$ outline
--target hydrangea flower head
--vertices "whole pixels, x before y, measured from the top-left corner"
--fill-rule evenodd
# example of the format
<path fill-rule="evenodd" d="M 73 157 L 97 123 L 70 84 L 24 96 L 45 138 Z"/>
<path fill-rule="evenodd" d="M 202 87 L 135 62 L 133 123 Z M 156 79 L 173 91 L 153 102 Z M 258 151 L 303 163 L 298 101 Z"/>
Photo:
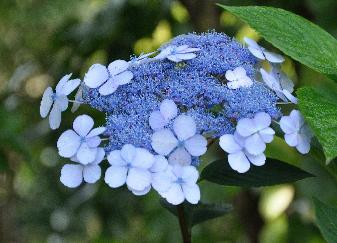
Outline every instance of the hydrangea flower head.
<path fill-rule="evenodd" d="M 195 205 L 200 199 L 200 190 L 197 184 L 199 157 L 206 153 L 208 143 L 220 138 L 220 147 L 228 153 L 228 162 L 232 169 L 242 173 L 247 172 L 251 165 L 262 166 L 266 161 L 265 151 L 267 143 L 272 142 L 275 132 L 270 126 L 272 121 L 281 117 L 281 112 L 277 105 L 278 99 L 295 103 L 296 99 L 293 95 L 293 83 L 282 74 L 274 65 L 271 73 L 259 68 L 259 61 L 266 60 L 272 63 L 280 63 L 284 61 L 284 57 L 267 51 L 252 40 L 245 38 L 248 48 L 224 34 L 214 32 L 180 35 L 161 47 L 156 51 L 136 57 L 132 57 L 130 61 L 118 60 L 114 61 L 107 66 L 95 64 L 90 67 L 78 92 L 76 103 L 79 99 L 85 104 L 106 114 L 106 127 L 94 128 L 94 120 L 85 114 L 74 119 L 73 128 L 62 133 L 57 143 L 59 154 L 74 161 L 77 164 L 66 164 L 62 169 L 60 181 L 68 187 L 77 187 L 83 182 L 94 183 L 101 177 L 101 170 L 98 164 L 103 160 L 106 153 L 110 166 L 105 172 L 104 180 L 112 189 L 125 185 L 135 195 L 145 195 L 153 188 L 170 203 L 176 205 L 186 201 Z M 286 133 L 285 138 L 288 144 L 295 146 L 301 152 L 305 152 L 310 144 L 310 138 L 303 121 L 295 111 L 290 116 L 281 119 L 281 128 Z M 66 95 L 73 91 L 79 84 L 73 82 L 71 88 L 56 88 L 60 98 L 54 99 L 51 88 L 46 90 L 42 102 L 41 115 L 47 116 L 53 102 L 57 110 L 64 110 L 68 104 Z M 265 83 L 260 82 L 255 78 L 260 70 Z M 102 133 L 105 137 L 104 151 L 100 146 Z M 62 87 L 66 85 L 62 78 Z"/>
<path fill-rule="evenodd" d="M 56 129 L 60 126 L 61 120 L 61 112 L 65 111 L 68 107 L 68 103 L 69 101 L 67 97 L 70 93 L 74 91 L 80 84 L 80 80 L 78 79 L 69 80 L 72 74 L 68 74 L 61 78 L 56 87 L 55 94 L 50 86 L 44 91 L 40 106 L 40 114 L 43 119 L 49 115 L 49 122 L 51 129 Z"/>

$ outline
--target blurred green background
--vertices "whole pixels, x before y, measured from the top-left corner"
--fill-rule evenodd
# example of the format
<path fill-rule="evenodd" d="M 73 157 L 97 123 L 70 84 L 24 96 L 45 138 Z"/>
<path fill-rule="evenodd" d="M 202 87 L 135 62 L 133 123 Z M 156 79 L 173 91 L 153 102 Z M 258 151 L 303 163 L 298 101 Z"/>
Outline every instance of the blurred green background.
<path fill-rule="evenodd" d="M 181 237 L 177 220 L 159 205 L 159 196 L 153 192 L 144 197 L 135 197 L 125 188 L 112 190 L 103 182 L 74 189 L 65 188 L 59 181 L 60 169 L 66 161 L 58 156 L 56 146 L 57 137 L 71 125 L 74 115 L 69 112 L 64 113 L 61 128 L 53 132 L 48 128 L 48 121 L 39 118 L 39 102 L 44 89 L 49 85 L 54 86 L 64 74 L 72 72 L 74 76 L 82 78 L 89 66 L 95 62 L 106 63 L 115 59 L 127 59 L 133 53 L 138 54 L 153 50 L 176 35 L 192 31 L 218 30 L 242 40 L 244 35 L 260 40 L 258 34 L 228 12 L 223 12 L 215 3 L 231 5 L 263 5 L 280 7 L 298 14 L 316 23 L 336 37 L 337 33 L 337 1 L 333 0 L 255 0 L 251 1 L 237 0 L 228 1 L 196 0 L 56 0 L 0 0 L 0 242 L 49 242 L 180 242 Z M 242 189 L 234 187 L 224 187 L 206 182 L 201 182 L 202 200 L 208 202 L 222 202 L 233 203 L 235 209 L 233 213 L 197 226 L 193 228 L 193 242 L 271 242 L 318 243 L 324 241 L 315 224 L 311 200 L 313 196 L 327 203 L 337 203 L 337 181 L 325 166 L 313 156 L 299 156 L 291 149 L 285 147 L 280 156 L 287 155 L 290 161 L 317 176 L 294 184 L 258 189 Z M 314 72 L 287 58 L 284 69 L 293 79 L 298 87 L 305 85 L 326 85 L 330 83 Z M 105 115 L 82 107 L 77 113 L 89 113 L 103 123 Z M 264 46 L 271 47 L 263 40 Z"/>

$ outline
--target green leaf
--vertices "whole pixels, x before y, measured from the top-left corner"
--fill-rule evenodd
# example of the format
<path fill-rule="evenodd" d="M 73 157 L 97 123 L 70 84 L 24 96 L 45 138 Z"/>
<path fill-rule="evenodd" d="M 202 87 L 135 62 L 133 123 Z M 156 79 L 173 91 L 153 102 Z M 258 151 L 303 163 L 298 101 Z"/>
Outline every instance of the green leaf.
<path fill-rule="evenodd" d="M 303 179 L 308 177 L 312 177 L 313 175 L 309 173 L 304 171 L 299 168 L 289 164 L 281 162 L 277 160 L 267 160 L 265 165 L 261 166 L 254 166 L 252 165 L 249 171 L 245 173 L 239 173 L 233 170 L 229 165 L 227 159 L 221 159 L 223 160 L 218 160 L 208 165 L 201 173 L 200 178 L 217 184 L 231 186 L 256 187 L 264 186 L 268 186 L 292 182 Z"/>
<path fill-rule="evenodd" d="M 314 199 L 314 202 L 316 214 L 316 221 L 319 228 L 323 236 L 328 243 L 336 243 L 337 241 L 337 208 L 334 208 L 327 205 L 323 203 L 316 199 Z"/>
<path fill-rule="evenodd" d="M 274 138 L 272 142 L 267 144 L 267 147 L 264 153 L 265 153 L 266 157 L 269 158 L 274 159 L 294 165 L 298 165 L 299 164 L 304 160 L 305 156 L 301 155 L 295 148 L 291 147 L 281 138 L 277 136 L 274 136 Z M 287 156 L 284 155 L 286 154 Z"/>
<path fill-rule="evenodd" d="M 337 156 L 337 92 L 332 89 L 327 89 L 315 87 L 303 87 L 296 92 L 298 96 L 299 100 L 299 106 L 300 110 L 311 128 L 321 144 L 323 148 L 324 153 L 326 157 L 326 161 L 329 162 Z"/>
<path fill-rule="evenodd" d="M 221 7 L 236 15 L 242 19 L 258 32 L 269 42 L 289 56 L 303 64 L 317 71 L 331 76 L 337 81 L 337 42 L 335 38 L 318 26 L 307 20 L 302 17 L 282 9 L 267 7 L 250 6 L 244 7 L 234 7 L 219 5 Z"/>
<path fill-rule="evenodd" d="M 232 211 L 233 207 L 229 204 L 214 204 L 200 203 L 196 205 L 188 204 L 189 203 L 184 203 L 183 205 L 184 211 L 188 226 L 192 227 L 205 221 L 219 217 L 224 215 L 231 211 Z M 178 215 L 177 208 L 177 206 L 175 206 L 162 199 L 161 199 L 159 203 L 171 213 L 176 216 Z"/>

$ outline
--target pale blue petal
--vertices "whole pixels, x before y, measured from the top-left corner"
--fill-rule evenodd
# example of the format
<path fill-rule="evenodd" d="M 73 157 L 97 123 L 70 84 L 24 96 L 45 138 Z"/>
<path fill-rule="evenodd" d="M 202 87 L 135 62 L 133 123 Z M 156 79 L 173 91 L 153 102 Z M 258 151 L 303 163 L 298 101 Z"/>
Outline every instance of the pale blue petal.
<path fill-rule="evenodd" d="M 55 130 L 55 129 L 59 128 L 61 121 L 61 112 L 62 112 L 58 105 L 56 105 L 55 102 L 50 113 L 49 118 L 49 124 L 51 129 Z"/>
<path fill-rule="evenodd" d="M 116 84 L 120 85 L 124 85 L 130 83 L 130 81 L 131 81 L 133 77 L 133 73 L 130 71 L 125 71 L 113 77 L 113 79 L 116 83 Z"/>
<path fill-rule="evenodd" d="M 280 126 L 282 130 L 285 134 L 289 134 L 291 133 L 298 132 L 298 127 L 296 127 L 295 123 L 293 121 L 290 116 L 283 116 L 280 120 Z"/>
<path fill-rule="evenodd" d="M 265 151 L 266 147 L 266 145 L 259 135 L 259 134 L 256 133 L 246 138 L 245 143 L 245 149 L 251 154 L 256 155 L 260 154 Z"/>
<path fill-rule="evenodd" d="M 266 158 L 265 154 L 262 153 L 257 155 L 252 155 L 248 153 L 246 153 L 246 155 L 249 161 L 256 166 L 261 166 L 265 164 Z"/>
<path fill-rule="evenodd" d="M 42 118 L 48 117 L 47 116 L 52 106 L 53 102 L 53 97 L 52 99 L 53 91 L 51 87 L 49 87 L 44 91 L 40 105 L 40 114 Z"/>
<path fill-rule="evenodd" d="M 183 189 L 184 196 L 189 203 L 194 204 L 198 204 L 198 203 L 200 200 L 200 189 L 198 185 L 197 184 L 189 185 L 183 184 L 182 187 L 182 191 Z"/>
<path fill-rule="evenodd" d="M 80 84 L 81 80 L 79 79 L 72 79 L 74 80 L 70 80 L 64 84 L 61 92 L 62 94 L 67 96 L 68 95 L 76 89 Z"/>
<path fill-rule="evenodd" d="M 60 156 L 64 157 L 69 158 L 75 155 L 80 146 L 81 139 L 80 138 L 73 130 L 68 130 L 64 132 L 63 132 L 59 138 L 57 142 L 57 146 L 58 150 Z"/>
<path fill-rule="evenodd" d="M 66 96 L 62 95 L 61 96 L 57 96 L 57 99 L 56 97 L 54 105 L 57 105 L 61 111 L 61 112 L 66 110 L 68 107 L 68 98 Z"/>
<path fill-rule="evenodd" d="M 231 134 L 224 134 L 226 135 L 222 135 L 220 138 L 219 144 L 222 149 L 226 152 L 229 153 L 233 153 L 238 152 L 242 150 L 242 147 L 236 141 L 233 135 Z"/>
<path fill-rule="evenodd" d="M 256 132 L 257 132 L 257 128 L 256 128 L 255 124 L 252 119 L 247 118 L 243 118 L 238 121 L 236 128 L 237 133 L 241 136 L 246 137 L 251 135 Z"/>
<path fill-rule="evenodd" d="M 169 122 L 165 119 L 160 111 L 153 111 L 150 115 L 149 120 L 149 124 L 152 129 L 156 131 L 157 130 L 159 130 L 165 127 L 168 123 Z"/>
<path fill-rule="evenodd" d="M 228 155 L 228 161 L 231 168 L 236 171 L 240 173 L 244 173 L 248 171 L 250 167 L 250 163 L 247 158 L 245 154 L 243 152 L 239 152 L 237 153 L 233 153 Z"/>
<path fill-rule="evenodd" d="M 186 150 L 186 149 L 182 147 L 179 147 L 173 151 L 169 156 L 168 160 L 170 165 L 181 165 L 185 166 L 186 165 L 190 165 L 192 161 L 191 156 Z"/>
<path fill-rule="evenodd" d="M 284 136 L 286 142 L 289 146 L 294 147 L 298 145 L 299 141 L 299 136 L 297 132 L 292 133 L 286 134 Z"/>
<path fill-rule="evenodd" d="M 174 120 L 173 127 L 174 131 L 180 141 L 183 141 L 188 139 L 189 138 L 190 138 L 196 134 L 196 124 L 193 118 L 189 116 L 185 115 L 180 115 Z"/>
<path fill-rule="evenodd" d="M 81 165 L 67 164 L 62 167 L 60 181 L 66 186 L 72 188 L 78 187 L 82 182 L 83 178 L 82 171 L 83 173 L 83 166 Z"/>
<path fill-rule="evenodd" d="M 115 92 L 117 89 L 119 85 L 114 78 L 109 78 L 106 83 L 103 84 L 99 89 L 99 93 L 104 96 L 107 95 L 109 95 Z"/>
<path fill-rule="evenodd" d="M 207 142 L 206 138 L 201 135 L 194 135 L 194 136 L 190 138 L 184 142 L 185 147 L 189 153 L 193 156 L 200 156 L 204 154 L 207 150 Z"/>
<path fill-rule="evenodd" d="M 156 132 L 152 135 L 152 140 L 151 144 L 154 151 L 161 155 L 167 155 L 178 145 L 178 141 L 170 130 L 166 129 L 163 129 Z"/>
<path fill-rule="evenodd" d="M 145 169 L 147 169 L 151 168 L 155 160 L 154 159 L 154 155 L 152 154 L 147 150 L 143 148 L 136 148 L 136 152 L 132 165 L 134 167 Z"/>
<path fill-rule="evenodd" d="M 115 60 L 108 65 L 108 69 L 111 76 L 113 76 L 121 73 L 125 71 L 129 67 L 129 63 L 123 60 Z"/>
<path fill-rule="evenodd" d="M 56 92 L 56 94 L 62 94 L 62 91 L 64 86 L 70 78 L 72 74 L 70 74 L 72 73 L 68 74 L 62 77 L 56 86 L 55 90 Z"/>
<path fill-rule="evenodd" d="M 128 163 L 133 163 L 136 155 L 136 148 L 134 146 L 130 144 L 127 144 L 122 147 L 121 152 L 120 154 L 123 159 Z"/>
<path fill-rule="evenodd" d="M 197 170 L 194 166 L 184 166 L 180 169 L 182 169 L 182 172 L 181 177 L 186 184 L 191 185 L 195 184 L 197 182 L 199 175 L 198 171 Z"/>
<path fill-rule="evenodd" d="M 122 167 L 127 165 L 127 163 L 121 156 L 121 151 L 119 150 L 116 150 L 112 151 L 108 154 L 107 159 L 110 164 L 110 165 L 117 166 L 122 166 Z"/>
<path fill-rule="evenodd" d="M 264 51 L 265 58 L 270 62 L 273 63 L 280 63 L 284 62 L 285 58 L 284 60 L 284 57 L 278 54 L 267 51 Z"/>
<path fill-rule="evenodd" d="M 85 137 L 93 127 L 94 126 L 94 122 L 92 118 L 90 116 L 86 115 L 80 115 L 74 120 L 73 124 L 73 128 L 80 136 Z"/>
<path fill-rule="evenodd" d="M 264 112 L 260 112 L 256 114 L 255 115 L 253 121 L 254 121 L 256 129 L 259 130 L 269 127 L 271 123 L 271 119 L 270 115 Z"/>
<path fill-rule="evenodd" d="M 164 171 L 165 172 L 154 173 L 152 176 L 152 186 L 156 191 L 160 192 L 164 192 L 169 190 L 172 184 L 172 180 L 171 179 L 170 174 Z"/>
<path fill-rule="evenodd" d="M 263 141 L 263 142 L 268 143 L 272 142 L 272 141 L 274 137 L 275 132 L 272 128 L 268 127 L 259 131 L 259 135 L 260 135 Z"/>
<path fill-rule="evenodd" d="M 99 146 L 101 142 L 101 140 L 99 136 L 96 136 L 87 138 L 86 139 L 85 141 L 88 146 L 88 147 L 93 148 L 95 148 Z"/>
<path fill-rule="evenodd" d="M 98 127 L 93 129 L 87 134 L 86 138 L 87 137 L 88 138 L 90 137 L 97 136 L 101 134 L 106 131 L 106 128 L 104 127 Z"/>
<path fill-rule="evenodd" d="M 84 166 L 83 173 L 83 177 L 85 182 L 86 181 L 88 183 L 94 183 L 98 181 L 100 179 L 101 175 L 101 168 L 97 165 L 89 164 L 91 165 L 88 165 Z"/>
<path fill-rule="evenodd" d="M 161 172 L 166 170 L 168 166 L 168 161 L 164 156 L 160 155 L 155 155 L 154 158 L 154 162 L 151 168 L 150 169 L 151 172 L 156 173 Z"/>
<path fill-rule="evenodd" d="M 127 176 L 128 169 L 126 167 L 114 166 L 112 165 L 106 170 L 104 179 L 105 181 L 110 187 L 115 188 L 119 187 L 125 184 Z"/>
<path fill-rule="evenodd" d="M 128 188 L 133 194 L 137 196 L 141 196 L 146 194 L 151 190 L 151 186 L 146 187 L 144 190 L 132 190 L 129 186 Z"/>
<path fill-rule="evenodd" d="M 84 79 L 84 83 L 90 88 L 96 88 L 100 86 L 109 78 L 109 74 L 107 68 L 104 66 L 100 64 L 93 64 L 85 75 Z"/>
<path fill-rule="evenodd" d="M 127 186 L 133 190 L 141 191 L 151 185 L 151 174 L 148 170 L 137 168 L 130 168 L 128 172 L 127 178 L 126 180 Z"/>
<path fill-rule="evenodd" d="M 82 143 L 77 152 L 76 155 L 77 158 L 80 163 L 85 165 L 91 163 L 95 161 L 97 154 L 98 149 L 96 148 L 91 148 L 86 144 L 88 143 Z"/>
<path fill-rule="evenodd" d="M 160 105 L 160 112 L 162 115 L 166 120 L 170 120 L 176 117 L 178 113 L 178 109 L 176 103 L 175 105 L 174 101 L 167 99 L 164 99 Z"/>
<path fill-rule="evenodd" d="M 185 199 L 185 197 L 181 187 L 179 184 L 174 183 L 167 192 L 163 193 L 161 193 L 166 199 L 168 202 L 174 205 L 177 205 L 182 203 Z"/>

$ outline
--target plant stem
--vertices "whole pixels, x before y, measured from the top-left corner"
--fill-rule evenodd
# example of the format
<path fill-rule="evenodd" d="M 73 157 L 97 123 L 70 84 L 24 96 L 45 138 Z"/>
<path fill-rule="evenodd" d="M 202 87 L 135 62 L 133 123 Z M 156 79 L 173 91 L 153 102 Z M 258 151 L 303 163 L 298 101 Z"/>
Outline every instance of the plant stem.
<path fill-rule="evenodd" d="M 183 204 L 181 204 L 176 206 L 177 208 L 178 217 L 179 221 L 180 228 L 183 240 L 183 243 L 191 243 L 191 234 L 189 229 L 187 223 L 185 215 L 184 208 Z"/>

